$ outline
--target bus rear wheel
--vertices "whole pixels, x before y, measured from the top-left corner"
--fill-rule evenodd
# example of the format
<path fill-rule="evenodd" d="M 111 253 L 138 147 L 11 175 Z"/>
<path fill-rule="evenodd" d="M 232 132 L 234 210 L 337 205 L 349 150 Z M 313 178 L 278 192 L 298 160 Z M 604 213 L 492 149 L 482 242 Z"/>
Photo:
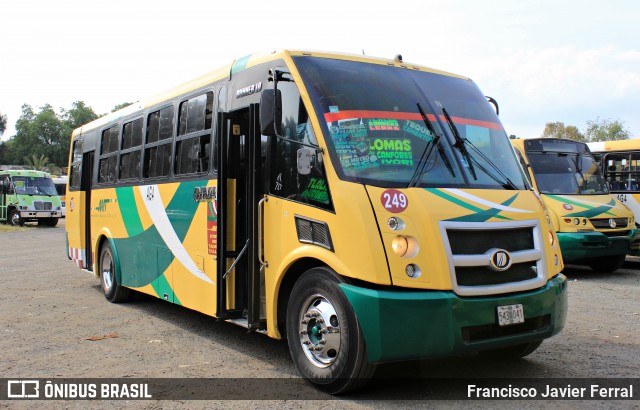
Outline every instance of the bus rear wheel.
<path fill-rule="evenodd" d="M 345 295 L 339 287 L 340 279 L 335 272 L 327 268 L 313 268 L 303 274 L 293 287 L 287 310 L 286 324 L 289 347 L 294 363 L 305 380 L 321 391 L 331 394 L 339 394 L 354 390 L 364 385 L 374 373 L 375 366 L 368 363 L 364 338 L 354 312 Z"/>
<path fill-rule="evenodd" d="M 117 303 L 125 301 L 129 298 L 130 292 L 128 288 L 123 287 L 118 283 L 117 278 L 116 263 L 115 265 L 113 253 L 109 243 L 105 242 L 101 249 L 98 269 L 99 270 L 101 286 L 105 297 L 110 303 Z"/>

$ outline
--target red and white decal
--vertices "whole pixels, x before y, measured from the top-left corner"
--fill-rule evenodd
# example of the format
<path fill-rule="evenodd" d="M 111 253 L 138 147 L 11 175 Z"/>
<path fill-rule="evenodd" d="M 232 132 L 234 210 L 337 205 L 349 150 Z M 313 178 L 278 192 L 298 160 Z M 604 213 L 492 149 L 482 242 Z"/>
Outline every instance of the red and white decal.
<path fill-rule="evenodd" d="M 79 268 L 82 269 L 84 268 L 85 260 L 85 250 L 83 249 L 73 248 L 69 247 L 69 256 L 72 261 L 74 261 Z"/>
<path fill-rule="evenodd" d="M 408 200 L 405 194 L 398 190 L 392 189 L 388 189 L 383 192 L 381 196 L 381 201 L 384 208 L 390 212 L 395 213 L 400 213 L 407 209 L 408 205 Z"/>
<path fill-rule="evenodd" d="M 565 210 L 569 210 L 569 211 L 574 209 L 572 205 L 566 203 L 562 205 Z"/>

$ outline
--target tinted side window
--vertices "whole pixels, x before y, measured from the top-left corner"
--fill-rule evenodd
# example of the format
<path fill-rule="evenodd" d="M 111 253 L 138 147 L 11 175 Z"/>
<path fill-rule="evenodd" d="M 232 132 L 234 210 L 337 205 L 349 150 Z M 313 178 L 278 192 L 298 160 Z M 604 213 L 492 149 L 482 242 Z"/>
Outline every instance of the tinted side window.
<path fill-rule="evenodd" d="M 208 171 L 209 167 L 211 151 L 211 135 L 213 108 L 213 93 L 209 92 L 198 96 L 194 97 L 180 103 L 179 113 L 178 140 L 176 144 L 175 169 L 175 174 L 179 175 L 199 173 L 204 173 Z"/>
<path fill-rule="evenodd" d="M 174 110 L 173 105 L 152 113 L 148 117 L 143 175 L 146 178 L 150 178 L 166 176 L 170 174 L 171 155 L 174 118 Z"/>
<path fill-rule="evenodd" d="M 139 178 L 141 167 L 141 149 L 143 130 L 143 118 L 139 118 L 135 120 L 124 124 L 123 129 L 123 133 L 119 171 L 119 179 L 132 179 Z"/>
<path fill-rule="evenodd" d="M 101 151 L 98 174 L 98 183 L 112 183 L 116 181 L 117 172 L 116 174 L 119 133 L 119 125 L 117 125 L 102 131 L 101 138 Z"/>

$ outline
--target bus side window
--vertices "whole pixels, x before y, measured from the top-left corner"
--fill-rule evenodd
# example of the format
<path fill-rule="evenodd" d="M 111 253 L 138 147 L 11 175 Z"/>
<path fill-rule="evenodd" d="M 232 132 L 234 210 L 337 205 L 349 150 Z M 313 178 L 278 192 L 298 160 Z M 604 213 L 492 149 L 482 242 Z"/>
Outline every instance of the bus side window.
<path fill-rule="evenodd" d="M 316 151 L 312 162 L 311 175 L 302 175 L 297 172 L 297 158 L 298 150 L 306 146 L 278 138 L 273 138 L 272 167 L 270 186 L 270 191 L 275 195 L 327 209 L 331 209 L 330 195 L 326 179 L 321 151 Z M 282 129 L 284 138 L 312 145 L 317 145 L 317 141 L 306 110 L 294 82 L 283 82 L 278 84 L 283 96 L 282 113 Z"/>

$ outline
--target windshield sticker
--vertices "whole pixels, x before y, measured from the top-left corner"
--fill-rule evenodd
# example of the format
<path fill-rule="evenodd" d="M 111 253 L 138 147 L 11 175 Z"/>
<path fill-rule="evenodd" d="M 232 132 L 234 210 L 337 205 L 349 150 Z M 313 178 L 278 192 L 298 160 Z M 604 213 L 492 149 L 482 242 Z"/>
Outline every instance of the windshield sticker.
<path fill-rule="evenodd" d="M 399 131 L 400 127 L 398 121 L 394 119 L 370 119 L 368 122 L 369 130 L 374 131 Z"/>
<path fill-rule="evenodd" d="M 380 165 L 390 165 L 413 166 L 413 157 L 411 141 L 410 139 L 388 139 L 378 138 L 371 141 L 370 152 L 380 160 Z"/>
<path fill-rule="evenodd" d="M 408 205 L 408 200 L 405 194 L 398 190 L 392 189 L 388 189 L 383 192 L 380 199 L 382 204 L 387 211 L 394 213 L 398 213 L 402 212 L 407 209 Z"/>
<path fill-rule="evenodd" d="M 318 202 L 325 203 L 325 204 L 329 202 L 326 182 L 323 179 L 311 177 L 309 183 L 307 187 L 300 195 L 306 198 Z"/>
<path fill-rule="evenodd" d="M 339 156 L 341 164 L 345 169 L 350 168 L 360 170 L 379 166 L 377 157 L 369 155 L 370 149 L 367 128 L 360 118 L 349 118 L 328 124 L 336 153 Z"/>
<path fill-rule="evenodd" d="M 434 139 L 430 132 L 424 124 L 420 124 L 412 121 L 406 121 L 403 127 L 403 131 L 404 131 L 423 140 L 428 142 Z"/>

